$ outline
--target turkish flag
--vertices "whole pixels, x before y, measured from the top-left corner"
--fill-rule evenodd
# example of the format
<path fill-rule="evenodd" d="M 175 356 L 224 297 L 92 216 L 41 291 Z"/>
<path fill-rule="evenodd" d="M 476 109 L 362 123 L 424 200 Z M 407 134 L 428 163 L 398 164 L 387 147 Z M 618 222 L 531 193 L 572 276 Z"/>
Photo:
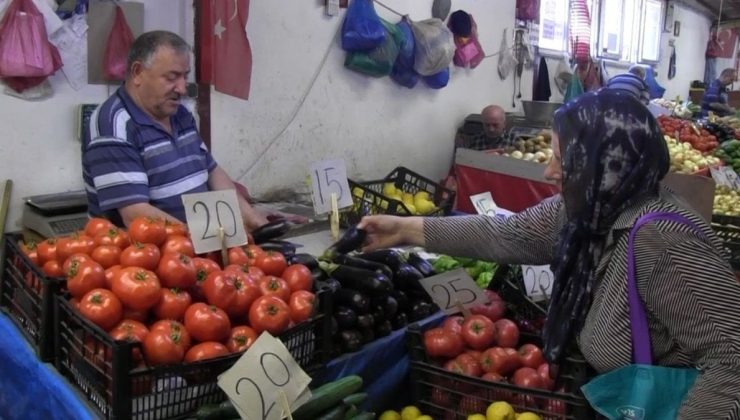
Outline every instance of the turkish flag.
<path fill-rule="evenodd" d="M 249 0 L 202 0 L 200 27 L 201 41 L 199 63 L 200 82 L 213 84 L 216 90 L 226 94 L 244 99 L 248 99 L 251 81 L 252 59 L 251 47 L 247 38 L 246 29 L 249 7 Z"/>

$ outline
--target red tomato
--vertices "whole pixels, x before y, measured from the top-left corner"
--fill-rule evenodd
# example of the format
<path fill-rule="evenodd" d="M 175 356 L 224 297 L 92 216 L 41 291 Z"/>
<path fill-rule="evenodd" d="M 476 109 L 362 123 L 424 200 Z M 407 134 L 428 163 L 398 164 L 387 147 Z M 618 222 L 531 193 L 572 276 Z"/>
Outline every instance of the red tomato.
<path fill-rule="evenodd" d="M 482 350 L 491 346 L 494 341 L 496 329 L 495 330 L 494 322 L 487 317 L 482 315 L 472 315 L 466 318 L 462 326 L 462 335 L 463 339 L 468 346 L 477 350 Z"/>
<path fill-rule="evenodd" d="M 168 235 L 166 240 L 161 247 L 161 254 L 164 255 L 168 253 L 181 253 L 186 255 L 191 258 L 195 257 L 194 246 L 190 238 L 185 236 L 173 235 Z"/>
<path fill-rule="evenodd" d="M 181 363 L 186 352 L 186 347 L 183 343 L 183 338 L 179 333 L 169 332 L 162 330 L 152 330 L 147 335 L 143 343 L 144 354 L 147 362 L 151 365 L 165 365 Z"/>
<path fill-rule="evenodd" d="M 424 345 L 428 355 L 434 357 L 444 357 L 453 358 L 460 354 L 464 348 L 464 343 L 461 336 L 450 332 L 442 328 L 434 328 L 424 332 Z"/>
<path fill-rule="evenodd" d="M 567 410 L 565 401 L 553 399 L 549 399 L 545 401 L 543 409 L 549 414 L 547 418 L 563 419 L 566 418 Z"/>
<path fill-rule="evenodd" d="M 495 339 L 498 346 L 503 347 L 516 347 L 519 340 L 519 328 L 514 322 L 508 319 L 501 319 L 495 322 Z"/>
<path fill-rule="evenodd" d="M 94 217 L 89 219 L 84 228 L 84 233 L 91 238 L 95 238 L 98 234 L 103 233 L 110 229 L 116 227 L 109 220 L 102 218 Z"/>
<path fill-rule="evenodd" d="M 110 291 L 106 289 L 98 288 L 90 291 L 84 295 L 80 301 L 79 310 L 82 315 L 104 330 L 107 331 L 114 327 L 120 320 L 122 315 L 122 306 L 120 300 Z"/>
<path fill-rule="evenodd" d="M 57 247 L 55 238 L 50 238 L 45 240 L 38 243 L 36 249 L 38 256 L 38 265 L 44 265 L 48 261 L 57 261 L 57 254 L 56 249 Z"/>
<path fill-rule="evenodd" d="M 289 287 L 292 293 L 299 290 L 311 291 L 313 287 L 313 280 L 311 272 L 305 265 L 299 264 L 293 264 L 286 268 L 281 276 L 288 284 Z"/>
<path fill-rule="evenodd" d="M 498 347 L 493 347 L 483 352 L 480 361 L 482 369 L 486 372 L 493 372 L 505 376 L 515 371 L 520 365 L 518 354 L 515 349 Z"/>
<path fill-rule="evenodd" d="M 484 292 L 489 300 L 488 303 L 476 305 L 470 308 L 472 314 L 484 315 L 494 322 L 497 321 L 503 317 L 506 311 L 506 304 L 497 293 L 486 289 Z"/>
<path fill-rule="evenodd" d="M 192 302 L 192 300 L 188 292 L 174 288 L 161 288 L 161 297 L 157 304 L 153 308 L 153 312 L 158 319 L 165 319 L 181 321 L 183 320 L 185 312 Z"/>
<path fill-rule="evenodd" d="M 449 316 L 442 324 L 442 328 L 453 333 L 462 334 L 462 326 L 465 320 L 463 316 Z"/>
<path fill-rule="evenodd" d="M 234 299 L 229 306 L 225 308 L 225 310 L 229 316 L 235 319 L 242 319 L 247 320 L 249 309 L 255 300 L 262 295 L 260 288 L 257 283 L 250 278 L 249 275 L 244 273 L 235 271 L 231 273 L 235 276 L 234 285 L 236 292 Z"/>
<path fill-rule="evenodd" d="M 543 354 L 541 349 L 537 346 L 533 344 L 524 344 L 519 348 L 518 352 L 520 360 L 522 366 L 531 368 L 535 369 L 545 362 Z"/>
<path fill-rule="evenodd" d="M 250 242 L 246 247 L 246 251 L 248 259 L 248 265 L 254 265 L 258 257 L 259 257 L 265 254 L 265 251 L 260 247 Z"/>
<path fill-rule="evenodd" d="M 445 369 L 449 371 L 475 377 L 479 377 L 482 373 L 482 369 L 479 360 L 475 359 L 475 357 L 469 354 L 463 353 L 452 359 L 445 364 Z"/>
<path fill-rule="evenodd" d="M 112 245 L 116 246 L 122 250 L 130 246 L 130 239 L 128 233 L 124 230 L 120 229 L 116 227 L 110 227 L 107 231 L 100 233 L 94 237 L 94 241 L 96 246 L 107 245 Z"/>
<path fill-rule="evenodd" d="M 188 350 L 184 357 L 184 363 L 190 363 L 224 356 L 229 354 L 229 351 L 226 346 L 218 342 L 208 341 L 196 345 Z"/>
<path fill-rule="evenodd" d="M 69 271 L 73 264 L 78 264 L 85 261 L 93 261 L 91 257 L 87 254 L 77 253 L 79 254 L 74 254 L 69 257 L 65 260 L 58 260 L 62 263 L 62 270 L 66 273 Z"/>
<path fill-rule="evenodd" d="M 236 297 L 236 288 L 235 284 L 239 275 L 233 272 L 221 271 L 214 271 L 208 275 L 202 286 L 203 293 L 207 302 L 220 308 L 229 308 Z"/>
<path fill-rule="evenodd" d="M 51 277 L 64 277 L 64 272 L 61 265 L 58 261 L 54 260 L 50 260 L 43 263 L 42 270 L 46 276 Z"/>
<path fill-rule="evenodd" d="M 258 337 L 257 333 L 251 328 L 247 326 L 234 326 L 232 329 L 226 344 L 229 351 L 233 353 L 241 352 L 246 350 L 255 342 Z"/>
<path fill-rule="evenodd" d="M 226 340 L 230 333 L 231 329 L 230 321 L 227 314 L 221 309 L 215 306 L 202 303 L 194 303 L 185 311 L 184 324 L 191 337 L 200 342 L 211 341 L 216 341 L 221 342 Z"/>
<path fill-rule="evenodd" d="M 226 271 L 240 271 L 246 273 L 251 277 L 256 280 L 260 279 L 260 278 L 265 276 L 265 273 L 259 268 L 253 265 L 246 264 L 240 265 L 234 264 L 230 264 L 223 269 Z"/>
<path fill-rule="evenodd" d="M 269 251 L 264 254 L 257 257 L 254 264 L 263 271 L 266 275 L 281 276 L 287 266 L 287 262 L 284 256 L 278 252 Z"/>
<path fill-rule="evenodd" d="M 165 220 L 164 223 L 167 236 L 171 236 L 175 235 L 180 236 L 186 236 L 184 237 L 190 236 L 186 225 L 182 223 L 172 222 L 168 220 Z"/>
<path fill-rule="evenodd" d="M 77 298 L 81 298 L 93 289 L 104 288 L 106 284 L 105 279 L 105 271 L 98 263 L 90 260 L 77 263 L 72 263 L 70 269 L 66 272 L 67 282 L 67 288 L 72 296 Z"/>
<path fill-rule="evenodd" d="M 105 269 L 105 273 L 106 287 L 111 290 L 113 278 L 118 275 L 118 274 L 122 268 L 121 265 L 115 265 Z"/>
<path fill-rule="evenodd" d="M 242 247 L 233 247 L 228 249 L 228 260 L 229 264 L 238 264 L 236 265 L 248 264 L 249 260 L 245 251 Z"/>
<path fill-rule="evenodd" d="M 57 239 L 57 259 L 60 261 L 66 261 L 67 258 L 74 254 L 80 253 L 89 255 L 95 247 L 95 244 L 93 239 L 85 235 L 73 234 L 73 235 Z"/>
<path fill-rule="evenodd" d="M 191 258 L 185 254 L 179 253 L 166 253 L 161 257 L 156 271 L 161 283 L 165 287 L 186 289 L 196 284 L 196 268 Z"/>
<path fill-rule="evenodd" d="M 143 323 L 147 323 L 149 316 L 149 310 L 136 310 L 128 308 L 124 305 L 122 318 L 140 322 Z"/>
<path fill-rule="evenodd" d="M 550 377 L 549 370 L 549 363 L 544 362 L 539 366 L 537 368 L 537 372 L 541 379 L 545 389 L 551 390 L 554 388 L 555 380 Z"/>
<path fill-rule="evenodd" d="M 156 270 L 158 264 L 161 256 L 160 250 L 156 245 L 147 243 L 134 243 L 122 251 L 120 258 L 120 262 L 123 267 L 140 267 L 152 271 Z"/>
<path fill-rule="evenodd" d="M 485 372 L 481 377 L 482 379 L 494 382 L 505 382 L 506 378 L 498 373 L 494 372 Z"/>
<path fill-rule="evenodd" d="M 141 216 L 138 217 L 134 218 L 128 227 L 129 236 L 132 242 L 136 242 L 152 244 L 159 246 L 165 242 L 167 235 L 163 219 Z"/>
<path fill-rule="evenodd" d="M 296 324 L 305 321 L 309 319 L 313 313 L 315 304 L 315 295 L 309 291 L 303 290 L 299 290 L 291 293 L 289 300 L 290 316 L 292 321 Z"/>
<path fill-rule="evenodd" d="M 545 389 L 545 387 L 540 376 L 535 369 L 527 367 L 524 367 L 517 369 L 512 378 L 512 383 L 518 386 L 528 388 L 532 388 Z"/>
<path fill-rule="evenodd" d="M 121 249 L 114 245 L 102 245 L 97 247 L 93 250 L 91 254 L 91 258 L 97 262 L 105 269 L 120 263 Z"/>
<path fill-rule="evenodd" d="M 113 278 L 111 290 L 116 294 L 125 306 L 137 310 L 148 310 L 158 303 L 161 296 L 161 286 L 156 274 L 148 270 L 137 267 L 126 267 L 121 269 L 118 275 Z"/>
<path fill-rule="evenodd" d="M 189 290 L 189 291 L 194 302 L 205 301 L 205 296 L 202 287 L 208 275 L 212 272 L 220 270 L 220 266 L 212 260 L 206 258 L 194 257 L 193 260 L 196 270 L 196 282 Z"/>
<path fill-rule="evenodd" d="M 140 343 L 143 342 L 149 332 L 148 328 L 141 322 L 129 319 L 122 319 L 114 328 L 110 330 L 109 334 L 114 340 Z M 142 359 L 141 351 L 137 348 L 132 349 L 132 353 L 134 360 L 138 362 Z"/>
<path fill-rule="evenodd" d="M 259 334 L 264 331 L 268 331 L 271 335 L 278 335 L 287 329 L 290 323 L 289 309 L 288 305 L 277 296 L 262 296 L 255 301 L 250 308 L 249 313 L 250 326 Z"/>
<path fill-rule="evenodd" d="M 191 346 L 191 339 L 190 335 L 187 330 L 183 324 L 177 321 L 169 320 L 161 320 L 150 325 L 150 332 L 159 331 L 163 331 L 170 335 L 176 335 L 182 343 L 186 352 Z"/>
<path fill-rule="evenodd" d="M 287 303 L 290 298 L 290 289 L 286 281 L 278 277 L 267 275 L 260 279 L 258 283 L 262 295 L 274 295 L 281 299 Z"/>

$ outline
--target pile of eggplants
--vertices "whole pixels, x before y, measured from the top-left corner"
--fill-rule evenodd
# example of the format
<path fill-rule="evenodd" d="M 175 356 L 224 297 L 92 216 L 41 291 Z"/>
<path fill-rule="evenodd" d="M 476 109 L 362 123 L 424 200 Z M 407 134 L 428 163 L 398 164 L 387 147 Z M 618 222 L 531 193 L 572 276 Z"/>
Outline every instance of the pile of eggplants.
<path fill-rule="evenodd" d="M 412 253 L 406 258 L 396 250 L 386 249 L 363 253 L 349 253 L 360 248 L 365 236 L 364 232 L 350 227 L 341 239 L 324 253 L 319 264 L 321 273 L 316 275 L 315 279 L 320 287 L 327 288 L 333 292 L 334 312 L 332 317 L 337 329 L 335 336 L 337 341 L 335 348 L 343 353 L 357 351 L 365 344 L 388 335 L 394 330 L 405 327 L 408 323 L 420 320 L 433 314 L 439 309 L 432 301 L 420 283 L 421 279 L 435 274 L 430 264 L 424 259 Z"/>

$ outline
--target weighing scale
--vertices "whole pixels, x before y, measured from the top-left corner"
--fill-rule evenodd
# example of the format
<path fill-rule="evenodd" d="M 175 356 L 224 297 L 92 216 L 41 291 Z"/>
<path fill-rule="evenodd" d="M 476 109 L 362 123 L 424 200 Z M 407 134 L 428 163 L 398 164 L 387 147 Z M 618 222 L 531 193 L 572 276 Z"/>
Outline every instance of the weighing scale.
<path fill-rule="evenodd" d="M 83 229 L 89 219 L 87 212 L 87 197 L 84 190 L 66 192 L 26 197 L 22 217 L 23 226 L 38 233 L 44 237 L 64 236 Z"/>

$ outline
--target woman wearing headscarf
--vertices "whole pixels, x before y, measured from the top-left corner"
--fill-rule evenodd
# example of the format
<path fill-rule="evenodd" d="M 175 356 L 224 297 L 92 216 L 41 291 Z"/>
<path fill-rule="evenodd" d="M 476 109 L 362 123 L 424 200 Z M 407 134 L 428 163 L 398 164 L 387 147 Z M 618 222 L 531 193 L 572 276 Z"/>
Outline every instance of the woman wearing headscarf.
<path fill-rule="evenodd" d="M 740 419 L 740 289 L 720 242 L 706 222 L 685 207 L 659 184 L 669 169 L 669 154 L 656 120 L 638 100 L 622 92 L 604 89 L 583 95 L 560 108 L 554 116 L 553 157 L 544 174 L 561 188 L 561 195 L 508 218 L 473 216 L 439 218 L 368 216 L 357 226 L 368 231 L 366 250 L 402 244 L 425 246 L 429 251 L 514 264 L 550 265 L 556 275 L 543 336 L 545 357 L 556 365 L 563 357 L 567 346 L 575 341 L 591 366 L 601 373 L 632 364 L 632 348 L 627 287 L 627 236 L 638 218 L 652 212 L 678 212 L 699 227 L 699 232 L 686 224 L 660 220 L 645 225 L 635 237 L 636 276 L 639 294 L 647 311 L 654 363 L 658 365 L 697 368 L 700 374 L 680 407 L 679 419 Z"/>

